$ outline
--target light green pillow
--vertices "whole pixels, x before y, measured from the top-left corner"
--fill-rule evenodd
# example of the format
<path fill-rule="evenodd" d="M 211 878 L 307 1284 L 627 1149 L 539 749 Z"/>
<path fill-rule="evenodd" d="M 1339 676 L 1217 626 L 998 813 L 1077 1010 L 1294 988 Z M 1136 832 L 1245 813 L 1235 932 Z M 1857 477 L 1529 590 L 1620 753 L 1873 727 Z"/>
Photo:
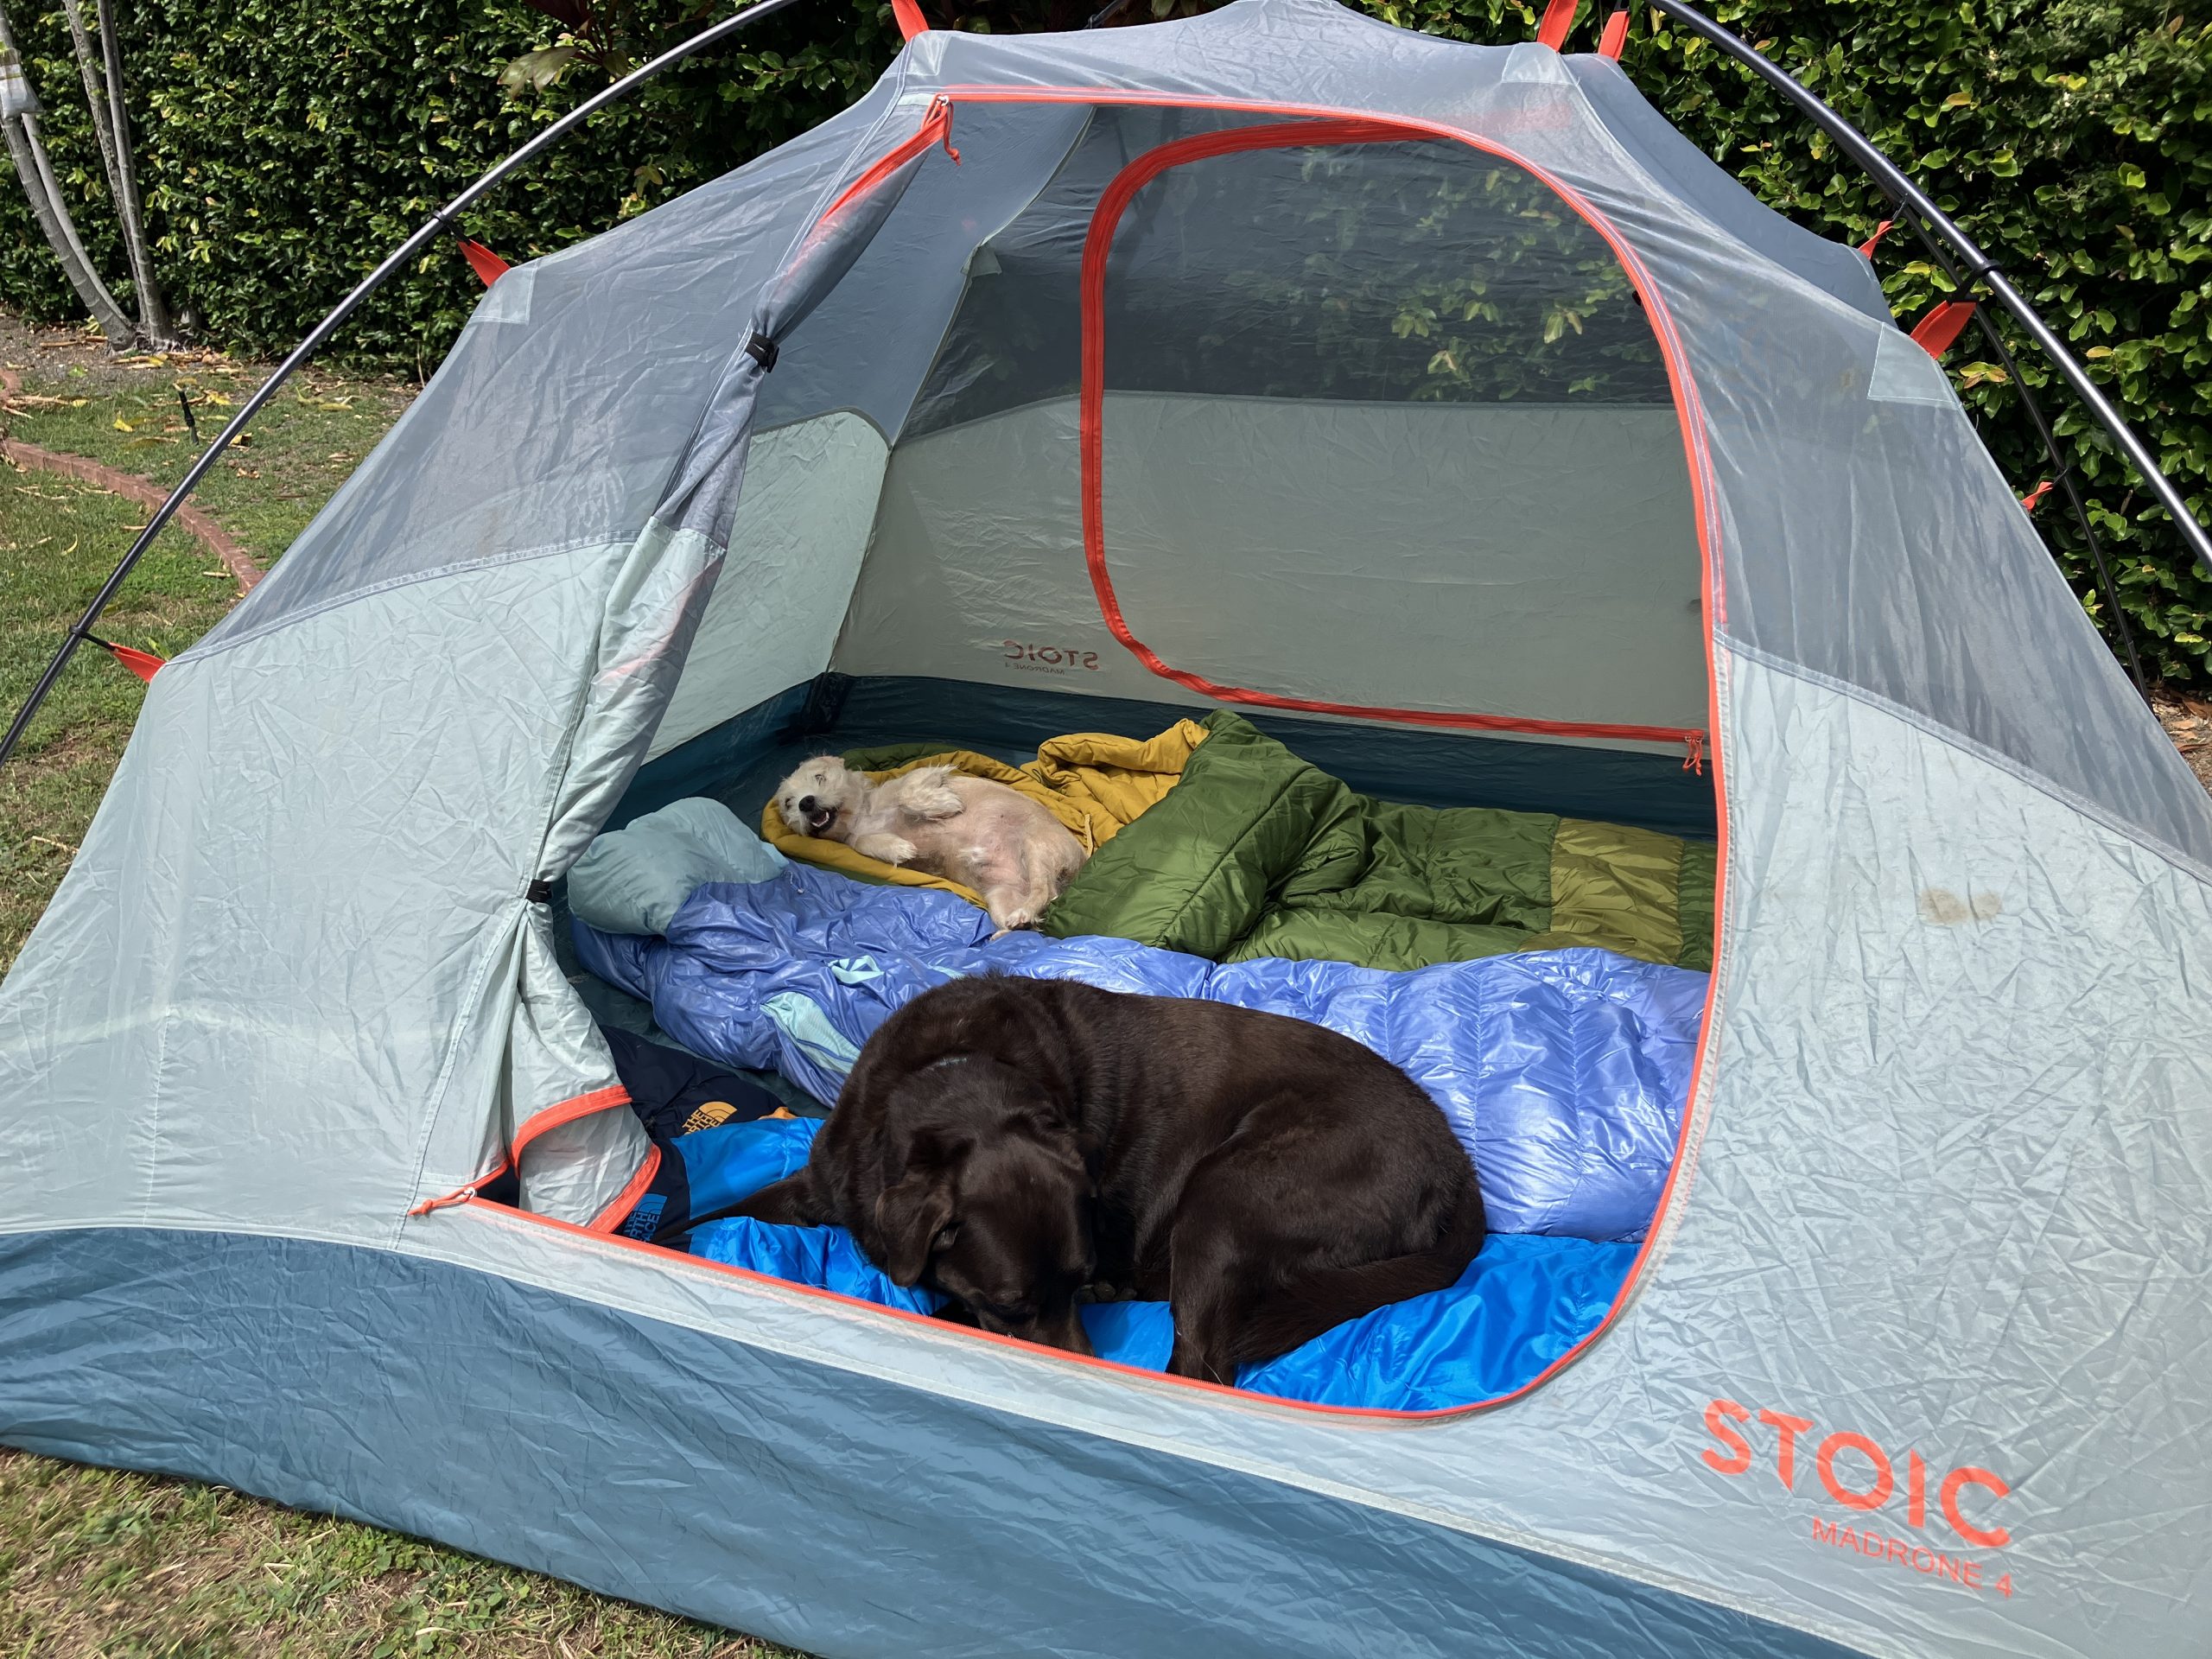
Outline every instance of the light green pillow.
<path fill-rule="evenodd" d="M 676 912 L 698 887 L 712 882 L 751 883 L 771 879 L 788 861 L 721 803 L 708 798 L 682 799 L 594 840 L 569 873 L 568 898 L 571 913 L 604 932 L 662 935 Z"/>

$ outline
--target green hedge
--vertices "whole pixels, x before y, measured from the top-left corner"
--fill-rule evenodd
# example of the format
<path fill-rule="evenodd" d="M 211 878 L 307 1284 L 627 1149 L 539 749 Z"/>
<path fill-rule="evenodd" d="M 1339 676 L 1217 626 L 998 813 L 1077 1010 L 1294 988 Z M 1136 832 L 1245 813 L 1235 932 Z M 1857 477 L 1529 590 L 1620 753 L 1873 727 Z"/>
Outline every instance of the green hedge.
<path fill-rule="evenodd" d="M 2203 516 L 2212 496 L 2212 23 L 2161 0 L 2059 0 L 2054 4 L 1923 0 L 1717 1 L 1712 12 L 1808 82 L 1910 173 L 1998 258 L 2115 395 Z M 124 0 L 124 31 L 157 260 L 207 341 L 247 350 L 286 346 L 440 200 L 605 79 L 582 61 L 551 88 L 507 99 L 496 79 L 508 60 L 560 39 L 558 25 L 514 0 L 373 0 L 332 12 L 279 0 L 193 8 L 178 0 Z M 741 52 L 686 67 L 544 162 L 471 219 L 470 230 L 510 257 L 548 251 L 723 170 L 819 120 L 873 81 L 898 44 L 887 4 L 815 3 L 766 23 Z M 1859 241 L 1884 214 L 1872 187 L 1798 118 L 1719 54 L 1640 12 L 1624 63 L 1660 108 L 1771 204 L 1822 232 Z M 2044 397 L 2074 451 L 2152 671 L 2175 682 L 2212 683 L 2212 583 L 2059 385 Z M 10 11 L 51 113 L 48 132 L 105 270 L 120 271 L 60 10 L 32 13 Z M 355 324 L 346 350 L 412 363 L 435 360 L 476 296 L 459 261 L 441 252 L 387 290 Z M 1967 334 L 1949 364 L 2001 467 L 2024 490 L 2050 473 L 2011 387 Z M 68 316 L 73 303 L 12 185 L 0 191 L 0 300 L 42 316 Z M 1499 0 L 1360 0 L 1376 16 L 1441 35 L 1494 41 L 1529 38 L 1536 6 Z M 924 0 L 934 20 L 1001 29 L 1070 25 L 1083 0 Z M 1877 257 L 1894 308 L 1910 321 L 1950 290 L 1909 238 L 1896 232 Z M 628 0 L 613 24 L 639 54 L 696 27 L 696 3 Z M 2054 493 L 2038 518 L 2086 606 L 2109 628 L 2075 531 Z M 1128 15 L 1200 10 L 1206 0 L 1136 0 Z M 2024 373 L 2041 393 L 2051 377 L 2016 336 Z M 1594 38 L 1596 12 L 1586 5 L 1575 45 Z"/>
<path fill-rule="evenodd" d="M 556 86 L 510 99 L 497 83 L 505 63 L 560 36 L 559 25 L 512 0 L 359 0 L 329 9 L 300 0 L 120 0 L 142 191 L 172 309 L 191 308 L 204 342 L 255 353 L 287 350 L 375 263 L 485 168 L 601 85 L 605 75 L 580 62 Z M 827 8 L 817 2 L 760 23 L 734 50 L 705 54 L 662 78 L 496 193 L 466 220 L 468 231 L 512 259 L 553 251 L 736 165 L 842 109 L 875 80 L 899 42 L 887 5 Z M 61 10 L 50 0 L 35 14 L 18 1 L 9 12 L 48 114 L 45 129 L 81 229 L 111 282 L 124 268 Z M 339 347 L 352 356 L 431 365 L 451 343 L 481 289 L 448 247 L 385 289 L 353 322 Z M 0 156 L 0 300 L 45 318 L 78 313 Z M 641 55 L 696 30 L 698 8 L 653 0 L 628 43 Z"/>

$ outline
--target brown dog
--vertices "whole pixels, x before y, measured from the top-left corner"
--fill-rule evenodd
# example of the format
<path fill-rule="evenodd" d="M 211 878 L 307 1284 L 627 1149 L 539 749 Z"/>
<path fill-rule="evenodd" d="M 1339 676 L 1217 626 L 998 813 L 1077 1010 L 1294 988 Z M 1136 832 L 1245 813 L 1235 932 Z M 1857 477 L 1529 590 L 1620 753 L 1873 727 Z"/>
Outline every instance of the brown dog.
<path fill-rule="evenodd" d="M 1370 1309 L 1456 1283 L 1486 1232 L 1475 1173 L 1436 1105 L 1399 1069 L 1351 1039 L 1304 1021 L 1215 1002 L 1124 995 L 1066 982 L 989 977 L 959 981 L 926 993 L 893 1016 L 868 1042 L 804 1169 L 753 1195 L 733 1212 L 770 1223 L 847 1225 L 872 1259 L 901 1286 L 925 1285 L 963 1304 L 984 1329 L 1089 1354 L 1078 1303 L 1128 1296 L 1171 1301 L 1176 1331 L 1169 1372 L 1234 1384 L 1239 1365 L 1263 1362 Z"/>

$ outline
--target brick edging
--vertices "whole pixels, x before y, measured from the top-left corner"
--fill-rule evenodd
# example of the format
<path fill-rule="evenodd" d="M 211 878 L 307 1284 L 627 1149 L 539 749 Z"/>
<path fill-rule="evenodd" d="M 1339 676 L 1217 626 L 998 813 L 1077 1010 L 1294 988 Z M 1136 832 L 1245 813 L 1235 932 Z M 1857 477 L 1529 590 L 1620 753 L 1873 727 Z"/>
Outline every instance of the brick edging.
<path fill-rule="evenodd" d="M 0 455 L 18 467 L 70 477 L 118 494 L 154 512 L 167 501 L 170 490 L 148 479 L 127 474 L 86 458 L 55 452 L 12 438 L 0 437 Z M 179 506 L 171 521 L 209 548 L 232 575 L 242 596 L 266 574 L 245 548 L 205 512 L 187 503 Z M 21 378 L 15 372 L 0 367 L 0 391 L 11 397 L 21 393 Z"/>

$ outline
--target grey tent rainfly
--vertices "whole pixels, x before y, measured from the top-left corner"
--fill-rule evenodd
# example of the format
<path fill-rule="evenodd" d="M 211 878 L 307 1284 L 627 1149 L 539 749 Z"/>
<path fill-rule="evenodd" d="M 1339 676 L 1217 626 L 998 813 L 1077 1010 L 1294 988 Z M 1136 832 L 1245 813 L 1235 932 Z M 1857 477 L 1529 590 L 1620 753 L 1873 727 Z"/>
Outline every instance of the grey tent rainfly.
<path fill-rule="evenodd" d="M 163 666 L 85 845 L 0 996 L 0 1440 L 61 1457 L 183 1473 L 432 1538 L 823 1653 L 2111 1654 L 2200 1651 L 2212 1599 L 2199 1526 L 2212 1480 L 2212 809 L 2103 647 L 1932 358 L 1891 320 L 1866 259 L 1771 215 L 1649 109 L 1608 55 L 1446 42 L 1311 0 L 1243 0 L 1202 17 L 1141 28 L 1013 37 L 917 29 L 878 86 L 821 128 L 597 238 L 501 273 L 426 391 L 276 567 L 204 640 Z M 811 747 L 949 735 L 997 749 L 1235 708 L 1369 793 L 1598 820 L 1719 840 L 1713 963 L 1671 1167 L 1621 1291 L 1514 1391 L 1427 1414 L 1317 1407 L 1028 1347 L 622 1237 L 658 1162 L 555 934 L 563 880 L 597 834 L 685 795 L 739 798 Z"/>

